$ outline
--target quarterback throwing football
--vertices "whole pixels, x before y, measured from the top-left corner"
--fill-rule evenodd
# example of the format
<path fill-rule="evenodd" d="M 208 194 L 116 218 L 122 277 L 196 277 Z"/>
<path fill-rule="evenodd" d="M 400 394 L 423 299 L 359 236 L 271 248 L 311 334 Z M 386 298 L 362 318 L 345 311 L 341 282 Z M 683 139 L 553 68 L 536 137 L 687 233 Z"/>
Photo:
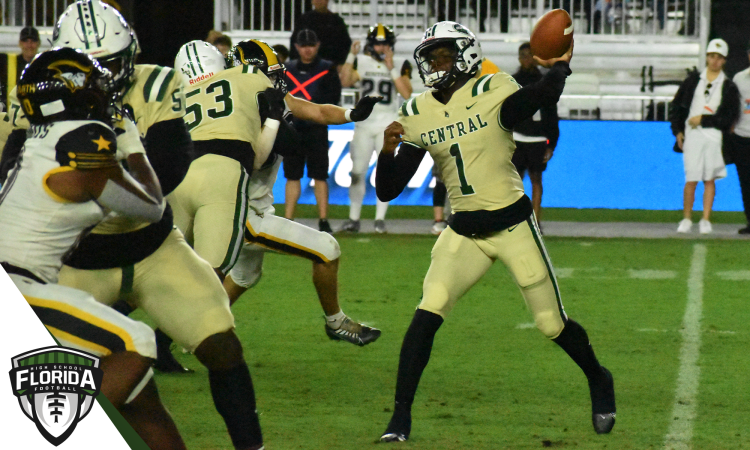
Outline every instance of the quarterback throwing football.
<path fill-rule="evenodd" d="M 425 153 L 429 152 L 443 176 L 455 214 L 433 248 L 431 264 L 423 284 L 423 297 L 404 339 L 400 356 L 393 416 L 380 441 L 391 442 L 408 440 L 411 429 L 411 408 L 421 375 L 429 360 L 435 334 L 455 304 L 487 271 L 496 260 L 501 260 L 511 273 L 533 315 L 538 329 L 562 348 L 584 370 L 590 389 L 594 429 L 599 434 L 611 432 L 615 419 L 614 385 L 611 373 L 598 362 L 583 327 L 568 317 L 564 310 L 554 272 L 521 180 L 511 161 L 515 146 L 512 135 L 514 126 L 535 113 L 540 107 L 556 103 L 570 73 L 569 62 L 572 56 L 572 46 L 563 57 L 538 62 L 551 70 L 538 82 L 522 88 L 505 72 L 479 76 L 483 52 L 474 34 L 459 23 L 445 21 L 428 28 L 414 54 L 421 78 L 430 90 L 402 104 L 398 121 L 387 126 L 376 177 L 376 192 L 381 201 L 388 201 L 398 196 L 416 171 Z"/>

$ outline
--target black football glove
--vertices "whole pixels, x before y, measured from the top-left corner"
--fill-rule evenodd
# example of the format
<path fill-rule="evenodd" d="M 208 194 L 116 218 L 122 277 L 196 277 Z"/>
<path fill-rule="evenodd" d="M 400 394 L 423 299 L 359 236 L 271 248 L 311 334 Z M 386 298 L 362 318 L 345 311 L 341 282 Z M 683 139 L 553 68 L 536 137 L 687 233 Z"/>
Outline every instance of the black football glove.
<path fill-rule="evenodd" d="M 409 60 L 404 60 L 404 62 L 401 69 L 401 76 L 405 75 L 410 79 L 411 79 L 412 71 L 412 66 Z"/>
<path fill-rule="evenodd" d="M 350 117 L 353 122 L 362 121 L 368 118 L 372 111 L 375 104 L 383 100 L 383 96 L 363 96 L 357 103 L 350 113 Z"/>
<path fill-rule="evenodd" d="M 285 108 L 284 98 L 286 94 L 280 90 L 273 88 L 267 88 L 263 93 L 268 106 L 268 110 L 267 112 L 268 118 L 280 121 L 283 119 Z"/>

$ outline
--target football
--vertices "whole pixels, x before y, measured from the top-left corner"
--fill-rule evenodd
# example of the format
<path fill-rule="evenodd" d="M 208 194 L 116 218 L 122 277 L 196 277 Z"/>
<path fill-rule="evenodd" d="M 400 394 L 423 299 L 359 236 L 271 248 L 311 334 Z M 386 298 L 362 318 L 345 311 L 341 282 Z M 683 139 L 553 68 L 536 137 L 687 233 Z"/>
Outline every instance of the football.
<path fill-rule="evenodd" d="M 531 34 L 530 43 L 532 54 L 544 60 L 560 57 L 569 49 L 573 38 L 573 24 L 570 16 L 564 9 L 554 9 L 544 14 L 538 21 L 534 27 Z"/>

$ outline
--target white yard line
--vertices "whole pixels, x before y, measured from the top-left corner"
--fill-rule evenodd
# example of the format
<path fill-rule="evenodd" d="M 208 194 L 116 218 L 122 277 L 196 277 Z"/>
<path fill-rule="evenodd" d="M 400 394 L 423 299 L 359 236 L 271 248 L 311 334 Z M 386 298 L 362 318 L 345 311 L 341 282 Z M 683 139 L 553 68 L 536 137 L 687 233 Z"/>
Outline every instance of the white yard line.
<path fill-rule="evenodd" d="M 703 287 L 707 250 L 706 246 L 702 244 L 695 244 L 690 269 L 687 287 L 687 302 L 681 331 L 683 342 L 680 351 L 680 364 L 669 431 L 665 437 L 665 450 L 688 450 L 692 448 L 691 443 L 693 432 L 693 426 L 697 411 L 697 396 L 699 385 L 700 369 L 698 362 L 700 352 L 701 338 L 700 326 L 702 317 L 703 297 Z"/>

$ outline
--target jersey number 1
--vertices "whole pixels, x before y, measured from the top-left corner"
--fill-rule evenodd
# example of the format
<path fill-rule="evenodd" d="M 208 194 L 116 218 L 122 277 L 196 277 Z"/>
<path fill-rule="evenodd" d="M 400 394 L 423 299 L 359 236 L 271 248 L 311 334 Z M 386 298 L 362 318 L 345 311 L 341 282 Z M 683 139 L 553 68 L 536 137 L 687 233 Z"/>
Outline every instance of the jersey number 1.
<path fill-rule="evenodd" d="M 453 143 L 449 150 L 450 154 L 454 157 L 457 169 L 460 182 L 460 187 L 462 195 L 470 195 L 475 193 L 473 187 L 469 184 L 467 182 L 465 174 L 464 165 L 459 145 L 458 143 Z"/>

